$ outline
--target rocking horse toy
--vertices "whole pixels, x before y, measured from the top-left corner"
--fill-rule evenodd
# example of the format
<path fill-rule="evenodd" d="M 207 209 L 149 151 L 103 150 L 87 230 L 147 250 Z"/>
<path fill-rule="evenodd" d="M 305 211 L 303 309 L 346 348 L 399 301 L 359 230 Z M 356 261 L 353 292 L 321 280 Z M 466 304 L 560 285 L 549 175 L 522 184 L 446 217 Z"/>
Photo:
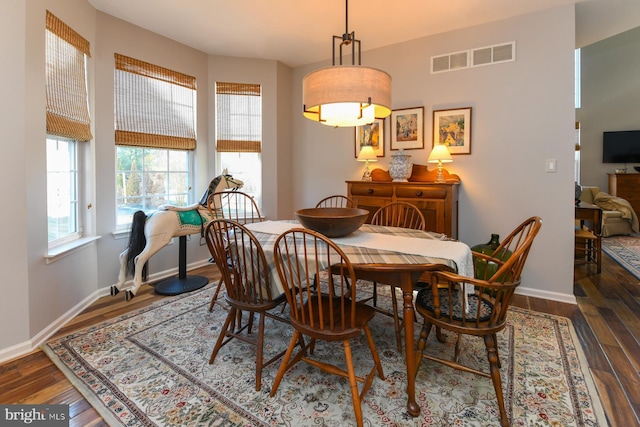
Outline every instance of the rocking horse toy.
<path fill-rule="evenodd" d="M 216 213 L 208 210 L 207 203 L 211 194 L 229 189 L 235 191 L 243 186 L 243 182 L 232 177 L 225 169 L 221 175 L 213 179 L 198 203 L 188 206 L 160 205 L 158 209 L 147 216 L 143 211 L 138 211 L 134 214 L 127 248 L 119 255 L 120 267 L 117 284 L 110 287 L 111 296 L 117 295 L 122 289 L 127 277 L 133 273 L 132 287 L 125 292 L 125 300 L 130 301 L 136 294 L 143 282 L 147 280 L 147 263 L 150 258 L 169 243 L 173 237 L 184 237 L 198 233 L 202 233 L 206 224 L 215 218 Z M 181 239 L 181 265 L 185 256 L 182 252 L 183 242 Z M 180 265 L 181 275 L 184 266 Z"/>

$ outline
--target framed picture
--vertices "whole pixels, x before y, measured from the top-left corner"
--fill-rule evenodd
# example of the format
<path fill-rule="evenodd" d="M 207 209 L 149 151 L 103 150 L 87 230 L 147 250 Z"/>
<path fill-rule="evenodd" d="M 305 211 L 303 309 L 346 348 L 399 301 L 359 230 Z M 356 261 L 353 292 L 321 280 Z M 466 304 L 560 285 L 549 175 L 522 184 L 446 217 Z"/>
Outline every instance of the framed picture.
<path fill-rule="evenodd" d="M 440 144 L 445 144 L 452 155 L 457 154 L 471 154 L 472 107 L 465 107 L 467 108 L 440 110 L 433 110 L 433 145 Z"/>
<path fill-rule="evenodd" d="M 384 119 L 375 119 L 374 123 L 355 127 L 355 135 L 354 152 L 356 159 L 363 145 L 372 145 L 377 157 L 384 157 L 384 148 L 385 138 Z"/>
<path fill-rule="evenodd" d="M 424 112 L 424 107 L 417 107 L 415 108 L 393 110 L 391 114 L 391 135 L 390 150 L 396 150 L 403 149 L 407 150 L 414 149 L 420 149 L 424 148 L 424 128 L 423 124 Z"/>

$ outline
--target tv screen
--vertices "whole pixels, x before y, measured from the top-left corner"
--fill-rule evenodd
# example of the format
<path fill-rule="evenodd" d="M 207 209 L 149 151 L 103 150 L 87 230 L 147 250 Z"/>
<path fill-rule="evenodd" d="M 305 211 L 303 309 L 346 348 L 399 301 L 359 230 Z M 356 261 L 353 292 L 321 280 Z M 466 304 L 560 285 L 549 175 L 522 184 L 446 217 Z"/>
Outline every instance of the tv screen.
<path fill-rule="evenodd" d="M 632 131 L 616 131 L 603 133 L 603 163 L 640 163 L 640 130 Z"/>

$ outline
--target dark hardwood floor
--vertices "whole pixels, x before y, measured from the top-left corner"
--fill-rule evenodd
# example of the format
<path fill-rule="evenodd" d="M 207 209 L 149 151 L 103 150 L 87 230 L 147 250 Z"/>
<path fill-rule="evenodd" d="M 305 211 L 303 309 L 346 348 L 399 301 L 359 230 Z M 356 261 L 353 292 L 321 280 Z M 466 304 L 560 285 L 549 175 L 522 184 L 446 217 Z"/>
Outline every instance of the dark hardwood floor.
<path fill-rule="evenodd" d="M 603 403 L 610 426 L 631 427 L 640 425 L 640 282 L 604 254 L 601 275 L 596 275 L 594 266 L 576 265 L 575 270 L 574 291 L 579 304 L 575 305 L 521 296 L 516 296 L 514 304 L 521 307 L 571 318 L 586 355 Z M 39 350 L 14 360 L 0 364 L 0 403 L 11 404 L 49 403 L 70 405 L 71 426 L 103 426 L 107 424 L 48 358 L 43 352 Z M 124 297 L 105 297 L 98 300 L 55 335 L 59 336 L 120 315 L 165 297 L 154 294 L 152 286 L 143 286 L 136 298 L 129 303 L 124 303 Z M 220 276 L 214 265 L 189 272 L 195 274 L 204 275 L 213 280 Z"/>

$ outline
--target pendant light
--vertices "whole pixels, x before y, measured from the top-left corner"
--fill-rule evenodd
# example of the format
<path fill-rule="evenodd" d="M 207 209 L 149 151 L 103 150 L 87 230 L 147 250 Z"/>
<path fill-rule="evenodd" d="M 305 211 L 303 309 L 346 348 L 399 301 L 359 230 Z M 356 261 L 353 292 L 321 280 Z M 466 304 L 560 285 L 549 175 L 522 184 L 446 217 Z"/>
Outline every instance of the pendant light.
<path fill-rule="evenodd" d="M 355 39 L 355 32 L 348 33 L 348 0 L 345 0 L 346 6 L 345 33 L 341 36 L 333 36 L 333 65 L 307 74 L 303 79 L 303 113 L 306 118 L 327 125 L 337 127 L 352 127 L 372 123 L 375 119 L 387 117 L 391 112 L 391 77 L 388 73 L 374 68 L 361 66 L 361 53 L 360 40 Z M 351 65 L 342 65 L 343 46 L 351 46 Z M 339 65 L 336 65 L 336 42 L 339 42 Z"/>

